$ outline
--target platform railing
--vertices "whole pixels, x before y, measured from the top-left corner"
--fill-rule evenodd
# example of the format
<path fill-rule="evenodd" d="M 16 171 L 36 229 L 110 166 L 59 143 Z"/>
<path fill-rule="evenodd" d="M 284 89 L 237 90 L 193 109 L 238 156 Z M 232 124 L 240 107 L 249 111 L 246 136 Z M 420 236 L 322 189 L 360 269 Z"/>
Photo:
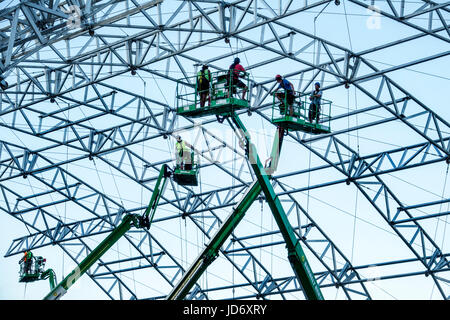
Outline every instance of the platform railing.
<path fill-rule="evenodd" d="M 177 109 L 188 107 L 191 108 L 195 105 L 195 108 L 200 108 L 200 95 L 206 93 L 209 95 L 205 100 L 205 107 L 210 105 L 213 106 L 220 103 L 222 99 L 232 98 L 241 99 L 246 89 L 246 95 L 244 100 L 249 101 L 249 73 L 245 72 L 238 72 L 235 70 L 227 70 L 225 71 L 221 71 L 211 72 L 211 78 L 207 89 L 200 90 L 198 75 L 193 77 L 189 77 L 187 83 L 185 78 L 177 83 L 176 93 Z M 241 81 L 245 87 L 240 87 L 237 80 Z"/>
<path fill-rule="evenodd" d="M 196 162 L 195 157 L 195 152 L 192 150 L 191 149 L 190 159 L 184 163 L 184 169 L 181 169 L 180 164 L 177 163 L 175 166 L 175 169 L 182 170 L 186 170 L 190 171 L 197 170 L 199 166 L 198 165 L 198 158 Z M 186 166 L 187 165 L 190 167 L 186 168 Z"/>
<path fill-rule="evenodd" d="M 284 90 L 278 90 L 273 93 L 272 116 L 272 120 L 284 118 L 288 119 L 290 116 L 307 120 L 307 116 L 305 106 L 303 101 L 301 101 L 301 96 L 299 92 L 294 91 L 292 95 Z"/>
<path fill-rule="evenodd" d="M 272 107 L 272 123 L 274 120 L 281 121 L 279 120 L 292 121 L 298 119 L 303 120 L 303 121 L 312 125 L 320 126 L 326 130 L 330 130 L 331 108 L 332 101 L 323 98 L 320 100 L 319 113 L 319 117 L 314 117 L 312 103 L 310 100 L 310 94 L 302 94 L 294 90 L 292 96 L 285 90 L 278 90 L 272 93 L 273 98 Z"/>

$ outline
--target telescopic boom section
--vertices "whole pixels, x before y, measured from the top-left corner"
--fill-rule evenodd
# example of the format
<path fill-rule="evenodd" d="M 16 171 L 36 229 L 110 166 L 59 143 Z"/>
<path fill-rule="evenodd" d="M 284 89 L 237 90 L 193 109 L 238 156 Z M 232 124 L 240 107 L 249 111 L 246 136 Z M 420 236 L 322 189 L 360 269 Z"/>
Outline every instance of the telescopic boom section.
<path fill-rule="evenodd" d="M 165 163 L 162 167 L 156 184 L 149 204 L 146 210 L 143 215 L 142 219 L 144 224 L 143 227 L 149 229 L 154 217 L 159 201 L 161 197 L 164 192 L 167 180 L 167 179 L 171 174 L 167 165 Z"/>
<path fill-rule="evenodd" d="M 268 176 L 258 156 L 256 148 L 250 139 L 250 135 L 241 121 L 235 113 L 232 116 L 232 120 L 238 129 L 238 136 L 245 137 L 246 151 L 252 168 L 263 191 L 270 208 L 286 244 L 288 252 L 288 258 L 293 269 L 307 299 L 312 300 L 323 300 L 322 294 L 297 237 L 296 236 L 278 197 L 273 189 Z"/>
<path fill-rule="evenodd" d="M 216 233 L 208 244 L 188 270 L 166 298 L 168 300 L 180 300 L 184 299 L 206 269 L 217 257 L 221 247 L 244 216 L 246 211 L 257 198 L 261 191 L 261 187 L 256 180 L 250 187 L 246 193 L 230 215 L 227 218 L 221 227 Z"/>
<path fill-rule="evenodd" d="M 286 132 L 287 132 L 285 129 L 278 125 L 277 130 L 274 139 L 272 150 L 270 158 L 266 160 L 266 164 L 265 169 L 266 173 L 271 176 L 276 170 L 278 166 L 279 159 L 281 152 L 282 143 Z"/>
<path fill-rule="evenodd" d="M 71 273 L 54 288 L 51 291 L 43 300 L 55 300 L 60 299 L 75 282 L 85 273 L 123 236 L 129 231 L 132 226 L 139 228 L 144 228 L 149 229 L 155 213 L 156 209 L 165 187 L 166 178 L 170 176 L 167 165 L 163 165 L 156 184 L 149 204 L 146 210 L 142 216 L 135 214 L 127 214 L 119 225 L 75 268 Z"/>
<path fill-rule="evenodd" d="M 51 269 L 47 269 L 42 275 L 42 279 L 49 279 L 50 289 L 52 290 L 54 289 L 56 284 L 55 283 L 55 272 Z"/>
<path fill-rule="evenodd" d="M 137 215 L 129 214 L 124 217 L 124 218 L 120 225 L 103 240 L 73 271 L 44 298 L 44 300 L 55 300 L 60 299 L 75 282 L 95 263 L 100 259 L 103 254 L 107 251 L 130 229 L 132 225 L 139 226 L 139 218 Z"/>

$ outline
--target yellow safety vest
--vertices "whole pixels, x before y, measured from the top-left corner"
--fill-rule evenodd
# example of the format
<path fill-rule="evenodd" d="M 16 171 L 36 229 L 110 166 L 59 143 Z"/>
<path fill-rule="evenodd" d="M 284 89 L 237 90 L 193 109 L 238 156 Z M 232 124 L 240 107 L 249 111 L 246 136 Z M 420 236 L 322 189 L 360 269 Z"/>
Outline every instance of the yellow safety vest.
<path fill-rule="evenodd" d="M 189 148 L 186 145 L 184 140 L 182 140 L 180 144 L 180 142 L 176 142 L 176 147 L 177 151 L 180 156 L 183 154 L 183 151 L 189 152 Z"/>
<path fill-rule="evenodd" d="M 201 85 L 203 77 L 205 77 L 206 80 L 210 81 L 211 77 L 211 74 L 209 70 L 208 70 L 205 72 L 199 71 L 198 73 L 198 77 L 197 77 L 199 85 Z"/>

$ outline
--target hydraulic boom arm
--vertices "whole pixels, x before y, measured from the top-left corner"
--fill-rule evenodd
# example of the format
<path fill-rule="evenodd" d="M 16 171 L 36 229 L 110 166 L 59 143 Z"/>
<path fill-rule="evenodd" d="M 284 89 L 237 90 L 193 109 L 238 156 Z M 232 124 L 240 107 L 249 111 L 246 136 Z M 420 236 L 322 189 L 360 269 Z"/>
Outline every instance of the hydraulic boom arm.
<path fill-rule="evenodd" d="M 244 216 L 247 210 L 256 199 L 261 191 L 261 187 L 257 181 L 255 181 L 248 190 L 242 199 L 227 218 L 222 226 L 216 233 L 208 244 L 188 270 L 166 298 L 169 300 L 183 300 L 209 265 L 217 258 L 220 248 Z"/>
<path fill-rule="evenodd" d="M 170 176 L 167 165 L 163 165 L 162 167 L 149 204 L 146 210 L 142 216 L 135 214 L 127 214 L 119 225 L 75 268 L 72 272 L 55 287 L 45 296 L 44 300 L 55 300 L 60 299 L 75 282 L 95 263 L 133 226 L 137 228 L 144 228 L 149 229 L 155 213 L 156 209 L 165 187 L 166 182 L 166 178 Z"/>
<path fill-rule="evenodd" d="M 51 269 L 49 269 L 45 271 L 41 276 L 42 279 L 49 279 L 50 288 L 52 291 L 55 287 L 55 274 L 53 270 Z"/>
<path fill-rule="evenodd" d="M 314 300 L 323 300 L 322 294 L 311 269 L 298 240 L 289 222 L 286 214 L 271 184 L 268 176 L 260 160 L 255 146 L 251 141 L 250 136 L 244 125 L 240 120 L 237 114 L 233 113 L 232 120 L 238 129 L 238 135 L 246 139 L 243 141 L 246 145 L 246 152 L 257 179 L 263 191 L 270 208 L 278 226 L 286 243 L 288 251 L 288 258 L 293 269 L 307 299 Z"/>

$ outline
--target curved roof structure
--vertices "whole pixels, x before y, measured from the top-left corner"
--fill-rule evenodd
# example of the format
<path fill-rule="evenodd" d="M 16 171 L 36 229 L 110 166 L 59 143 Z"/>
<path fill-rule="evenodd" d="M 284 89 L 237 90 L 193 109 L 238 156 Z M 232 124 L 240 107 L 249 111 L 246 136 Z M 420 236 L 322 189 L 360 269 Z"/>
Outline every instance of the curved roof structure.
<path fill-rule="evenodd" d="M 61 280 L 120 222 L 125 213 L 140 213 L 146 209 L 162 164 L 174 165 L 174 134 L 194 145 L 200 164 L 200 184 L 196 187 L 178 186 L 171 179 L 162 198 L 150 230 L 131 230 L 67 293 L 67 299 L 165 299 L 255 179 L 238 139 L 226 122 L 219 124 L 214 116 L 192 119 L 176 115 L 176 85 L 189 82 L 205 62 L 212 71 L 226 70 L 237 56 L 250 75 L 249 99 L 252 114 L 240 113 L 254 140 L 261 160 L 269 157 L 276 128 L 271 122 L 272 98 L 276 73 L 290 80 L 297 91 L 308 95 L 316 81 L 321 82 L 324 98 L 333 101 L 329 118 L 332 133 L 316 135 L 291 131 L 285 138 L 278 168 L 271 181 L 326 299 L 446 299 L 450 297 L 448 164 L 450 160 L 449 83 L 450 1 L 289 0 L 183 1 L 144 0 L 2 1 L 0 19 L 0 76 L 4 87 L 0 93 L 0 202 L 2 234 L 2 282 L 14 285 L 9 293 L 0 293 L 1 298 L 23 298 L 23 288 L 16 281 L 16 264 L 25 249 L 47 257 L 47 266 L 53 268 Z M 305 299 L 287 258 L 285 243 L 262 194 L 222 247 L 219 255 L 188 294 L 187 299 Z M 47 282 L 27 286 L 27 298 L 45 297 Z"/>

